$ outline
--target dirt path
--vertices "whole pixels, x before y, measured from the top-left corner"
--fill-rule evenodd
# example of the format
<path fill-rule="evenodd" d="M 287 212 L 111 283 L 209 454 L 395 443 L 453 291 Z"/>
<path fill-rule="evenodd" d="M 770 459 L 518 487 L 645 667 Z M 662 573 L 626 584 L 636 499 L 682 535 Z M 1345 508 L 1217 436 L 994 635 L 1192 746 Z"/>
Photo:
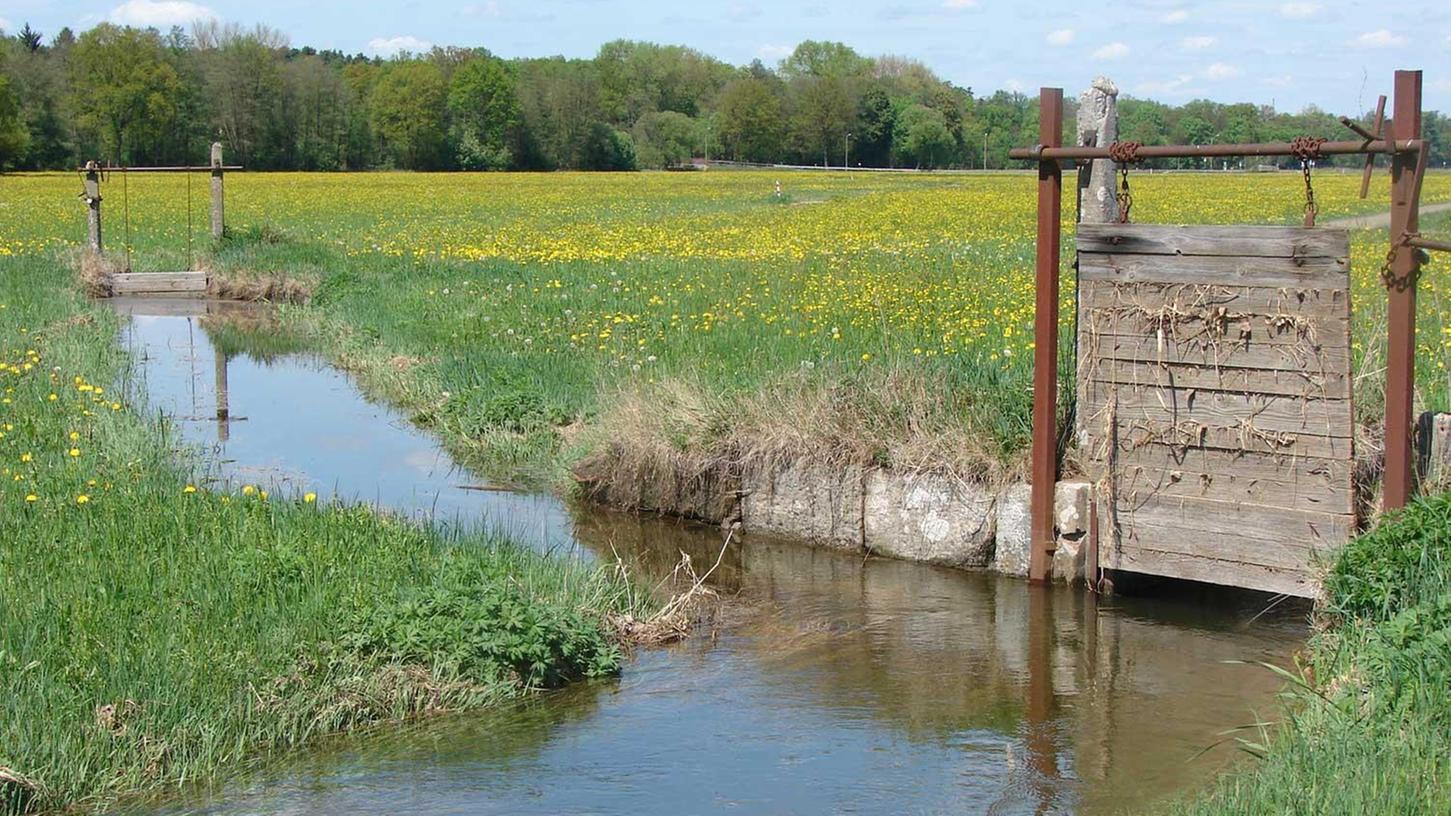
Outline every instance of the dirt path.
<path fill-rule="evenodd" d="M 1349 217 L 1330 220 L 1324 222 L 1320 225 L 1326 227 L 1357 229 L 1359 228 L 1386 229 L 1390 227 L 1390 212 L 1376 214 Z M 1424 205 L 1419 209 L 1422 216 L 1451 211 L 1451 202 L 1443 202 L 1434 204 Z"/>

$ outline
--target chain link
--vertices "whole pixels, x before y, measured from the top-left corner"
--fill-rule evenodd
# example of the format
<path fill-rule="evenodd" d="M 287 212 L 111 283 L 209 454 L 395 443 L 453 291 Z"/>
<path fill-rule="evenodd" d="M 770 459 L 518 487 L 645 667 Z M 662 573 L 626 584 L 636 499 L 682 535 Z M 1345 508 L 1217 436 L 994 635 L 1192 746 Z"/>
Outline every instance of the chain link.
<path fill-rule="evenodd" d="M 1312 162 L 1308 159 L 1301 159 L 1305 195 L 1304 216 L 1304 227 L 1314 227 L 1318 213 L 1318 207 L 1315 200 L 1311 174 Z"/>
<path fill-rule="evenodd" d="M 1419 236 L 1419 233 L 1403 233 L 1399 240 L 1392 243 L 1380 271 L 1380 277 L 1383 284 L 1388 288 L 1393 288 L 1399 291 L 1403 291 L 1414 286 L 1420 270 L 1418 264 L 1413 264 L 1412 271 L 1407 275 L 1403 277 L 1396 275 L 1392 268 L 1401 250 L 1411 250 L 1411 240 Z"/>
<path fill-rule="evenodd" d="M 1113 142 L 1108 148 L 1110 159 L 1117 163 L 1120 177 L 1120 185 L 1116 196 L 1118 205 L 1118 223 L 1128 223 L 1133 202 L 1129 179 L 1129 167 L 1138 161 L 1138 150 L 1142 145 L 1134 141 Z"/>

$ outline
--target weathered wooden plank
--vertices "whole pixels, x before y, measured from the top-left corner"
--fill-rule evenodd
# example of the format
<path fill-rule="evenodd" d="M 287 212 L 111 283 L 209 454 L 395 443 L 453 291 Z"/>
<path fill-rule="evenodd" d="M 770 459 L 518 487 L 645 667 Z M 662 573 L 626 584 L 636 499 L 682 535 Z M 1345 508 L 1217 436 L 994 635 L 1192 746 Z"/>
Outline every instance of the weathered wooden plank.
<path fill-rule="evenodd" d="M 1315 597 L 1319 594 L 1318 570 L 1286 570 L 1251 564 L 1242 564 L 1205 557 L 1163 552 L 1145 548 L 1130 548 L 1124 550 L 1105 552 L 1101 557 L 1101 563 L 1104 568 L 1243 588 L 1298 597 Z"/>
<path fill-rule="evenodd" d="M 1349 231 L 1335 229 L 1270 226 L 1186 226 L 1134 224 L 1078 224 L 1077 245 L 1080 252 L 1163 255 L 1192 255 L 1314 258 L 1318 257 L 1349 258 Z"/>
<path fill-rule="evenodd" d="M 1120 495 L 1115 502 L 1120 550 L 1138 546 L 1150 549 L 1288 569 L 1308 568 L 1313 554 L 1331 551 L 1347 542 L 1355 530 L 1354 516 L 1218 500 L 1139 494 Z"/>
<path fill-rule="evenodd" d="M 1237 368 L 1322 374 L 1350 371 L 1350 349 L 1341 342 L 1320 344 L 1298 343 L 1275 343 L 1266 341 L 1236 342 L 1230 340 L 1216 341 L 1211 338 L 1161 338 L 1150 336 L 1127 336 L 1100 334 L 1081 336 L 1079 351 L 1085 358 L 1172 364 L 1197 365 L 1213 368 Z"/>
<path fill-rule="evenodd" d="M 195 292 L 205 292 L 208 284 L 207 274 L 203 272 L 184 272 L 182 273 L 121 273 L 113 276 L 112 287 L 114 293 L 120 294 Z"/>
<path fill-rule="evenodd" d="M 1080 282 L 1110 283 L 1120 285 L 1143 284 L 1178 285 L 1216 285 L 1323 290 L 1343 289 L 1349 282 L 1349 261 L 1347 256 L 1305 258 L 1202 255 L 1185 255 L 1133 254 L 1125 251 L 1095 252 L 1079 251 L 1078 264 Z"/>
<path fill-rule="evenodd" d="M 1175 426 L 1140 420 L 1127 420 L 1120 418 L 1118 436 L 1121 447 L 1136 449 L 1151 445 L 1162 445 L 1174 450 L 1197 448 L 1229 452 L 1243 451 L 1273 455 L 1292 455 L 1316 458 L 1349 460 L 1353 455 L 1353 439 L 1222 427 L 1209 427 L 1190 422 Z M 1103 427 L 1105 413 L 1084 414 L 1084 427 Z M 1102 440 L 1095 437 L 1087 446 L 1097 450 Z"/>
<path fill-rule="evenodd" d="M 1298 371 L 1282 371 L 1253 368 L 1210 367 L 1196 364 L 1162 364 L 1147 361 L 1101 360 L 1084 360 L 1080 376 L 1101 383 L 1263 394 L 1329 399 L 1348 399 L 1351 395 L 1351 379 L 1345 373 Z"/>
<path fill-rule="evenodd" d="M 1165 388 L 1124 384 L 1112 384 L 1090 381 L 1082 388 L 1084 400 L 1079 409 L 1092 414 L 1104 409 L 1110 399 L 1117 399 L 1117 416 L 1122 423 L 1137 420 L 1173 424 L 1192 422 L 1209 427 L 1242 428 L 1249 424 L 1262 431 L 1349 439 L 1353 432 L 1351 403 L 1343 399 L 1303 399 L 1295 397 L 1197 390 L 1192 388 Z"/>
<path fill-rule="evenodd" d="M 1312 492 L 1334 487 L 1348 492 L 1355 464 L 1349 459 L 1323 458 L 1289 454 L 1271 454 L 1259 452 L 1232 451 L 1195 447 L 1176 449 L 1161 445 L 1135 446 L 1122 442 L 1113 454 L 1115 463 L 1123 470 L 1138 468 L 1183 472 L 1185 480 L 1197 479 L 1199 474 L 1231 474 L 1241 480 L 1265 480 L 1302 488 Z M 1090 467 L 1096 467 L 1108 454 L 1108 450 L 1094 450 L 1085 460 Z"/>
<path fill-rule="evenodd" d="M 1101 309 L 1127 315 L 1139 312 L 1160 313 L 1170 306 L 1187 316 L 1198 314 L 1214 316 L 1249 316 L 1263 321 L 1270 317 L 1349 320 L 1350 301 L 1348 289 L 1251 286 L 1234 286 L 1214 284 L 1149 283 L 1123 284 L 1099 280 L 1083 280 L 1079 288 L 1079 303 L 1081 309 Z"/>
<path fill-rule="evenodd" d="M 1272 506 L 1290 509 L 1348 515 L 1355 513 L 1353 494 L 1343 482 L 1333 484 L 1328 478 L 1287 481 L 1248 477 L 1233 469 L 1221 471 L 1196 471 L 1179 468 L 1157 468 L 1119 463 L 1119 492 L 1129 496 L 1151 494 L 1169 499 L 1188 498 Z"/>

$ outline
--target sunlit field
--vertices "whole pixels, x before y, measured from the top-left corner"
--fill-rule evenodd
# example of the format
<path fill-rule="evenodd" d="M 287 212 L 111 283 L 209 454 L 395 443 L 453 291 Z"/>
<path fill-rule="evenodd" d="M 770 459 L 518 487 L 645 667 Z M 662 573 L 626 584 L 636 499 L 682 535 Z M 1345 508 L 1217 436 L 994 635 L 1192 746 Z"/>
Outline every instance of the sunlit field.
<path fill-rule="evenodd" d="M 982 175 L 709 171 L 635 174 L 230 174 L 227 178 L 227 222 L 236 237 L 213 256 L 206 235 L 207 178 L 199 173 L 190 183 L 192 254 L 201 264 L 289 274 L 318 284 L 315 316 L 344 322 L 391 353 L 420 361 L 416 376 L 430 384 L 459 434 L 478 434 L 492 425 L 565 425 L 600 411 L 603 394 L 687 377 L 716 394 L 747 393 L 794 372 L 849 379 L 890 370 L 914 370 L 941 387 L 941 402 L 1002 461 L 1017 457 L 1026 441 L 1032 337 L 1034 177 L 1027 174 Z M 1133 174 L 1134 221 L 1149 223 L 1298 223 L 1304 203 L 1300 174 L 1138 173 Z M 187 265 L 188 183 L 184 176 L 111 175 L 103 187 L 107 247 L 119 256 L 129 235 L 134 269 L 179 269 Z M 0 177 L 0 255 L 63 251 L 84 239 L 84 211 L 75 174 Z M 1384 233 L 1362 230 L 1352 239 L 1360 413 L 1368 421 L 1378 414 L 1384 292 L 1377 275 L 1386 251 Z M 1427 268 L 1421 284 L 1418 386 L 1423 407 L 1450 408 L 1447 366 L 1451 337 L 1445 306 L 1451 295 L 1451 263 L 1442 255 Z M 1359 173 L 1320 172 L 1314 178 L 1322 221 L 1388 207 L 1388 175 L 1380 170 L 1368 201 L 1357 200 Z M 1451 201 L 1451 175 L 1433 174 L 1425 181 L 1424 202 Z M 1064 285 L 1064 330 L 1071 331 L 1073 286 Z M 1428 232 L 1448 222 L 1432 217 Z"/>

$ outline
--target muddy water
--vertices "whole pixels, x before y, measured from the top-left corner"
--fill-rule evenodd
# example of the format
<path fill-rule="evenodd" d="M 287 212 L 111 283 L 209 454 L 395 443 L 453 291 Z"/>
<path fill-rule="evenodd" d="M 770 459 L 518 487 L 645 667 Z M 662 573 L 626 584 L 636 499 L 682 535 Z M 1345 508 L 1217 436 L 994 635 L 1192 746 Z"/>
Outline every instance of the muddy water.
<path fill-rule="evenodd" d="M 310 750 L 279 757 L 230 781 L 143 808 L 149 812 L 381 814 L 386 813 L 1099 813 L 1141 809 L 1158 798 L 1202 783 L 1235 757 L 1224 746 L 1197 757 L 1224 730 L 1273 711 L 1277 680 L 1266 671 L 1225 661 L 1287 662 L 1304 637 L 1303 612 L 1264 611 L 1265 599 L 1229 596 L 1094 600 L 1079 591 L 1033 589 L 1018 581 L 849 555 L 745 536 L 727 548 L 712 583 L 728 600 L 707 632 L 679 646 L 638 654 L 618 681 L 585 684 L 514 706 L 331 739 Z M 479 481 L 454 467 L 434 442 L 386 409 L 366 402 L 344 377 L 306 355 L 218 354 L 209 340 L 209 321 L 174 304 L 134 304 L 125 340 L 141 358 L 140 379 L 155 408 L 173 416 L 186 439 L 215 448 L 221 476 L 336 494 L 450 522 L 498 524 L 537 546 L 584 558 L 618 552 L 648 574 L 663 573 L 687 551 L 697 565 L 714 563 L 723 542 L 717 530 L 565 506 L 552 497 L 462 489 Z M 224 366 L 230 422 L 216 421 L 218 368 Z"/>

